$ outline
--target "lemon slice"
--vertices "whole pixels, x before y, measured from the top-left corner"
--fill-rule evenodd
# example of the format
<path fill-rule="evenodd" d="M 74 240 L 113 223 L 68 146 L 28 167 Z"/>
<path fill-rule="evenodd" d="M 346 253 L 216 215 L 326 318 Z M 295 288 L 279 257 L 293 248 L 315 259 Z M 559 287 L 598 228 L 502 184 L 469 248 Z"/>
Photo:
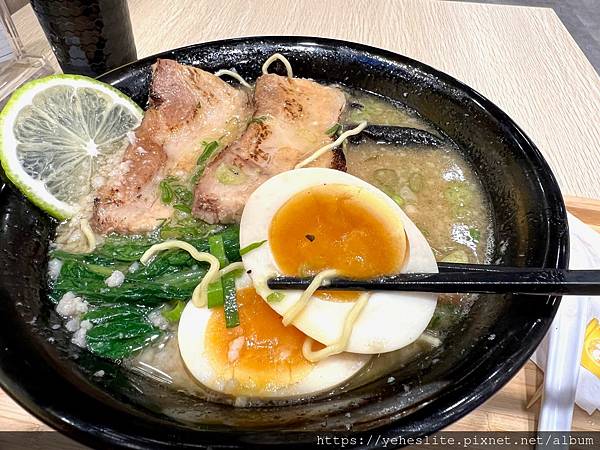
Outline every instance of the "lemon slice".
<path fill-rule="evenodd" d="M 139 125 L 143 112 L 135 102 L 111 86 L 84 76 L 54 75 L 26 83 L 15 92 L 0 114 L 0 160 L 7 176 L 29 200 L 56 218 L 65 219 L 74 215 L 82 198 L 91 192 L 93 177 L 99 167 L 117 152 L 122 151 L 126 144 L 126 133 Z"/>

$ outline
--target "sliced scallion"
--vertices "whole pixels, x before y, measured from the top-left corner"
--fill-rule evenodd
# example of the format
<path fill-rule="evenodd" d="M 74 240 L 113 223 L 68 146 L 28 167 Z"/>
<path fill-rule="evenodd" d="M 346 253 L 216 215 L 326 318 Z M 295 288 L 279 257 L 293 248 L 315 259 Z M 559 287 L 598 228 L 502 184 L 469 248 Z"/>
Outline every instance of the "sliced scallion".
<path fill-rule="evenodd" d="M 218 141 L 213 141 L 209 142 L 202 142 L 204 149 L 202 153 L 199 157 L 197 161 L 197 166 L 194 174 L 191 178 L 191 183 L 194 184 L 200 179 L 206 166 L 217 152 L 220 146 Z"/>
<path fill-rule="evenodd" d="M 209 249 L 210 253 L 214 256 L 219 260 L 220 268 L 226 267 L 230 263 L 226 255 L 224 245 L 223 237 L 219 234 L 215 234 L 208 238 Z"/>
<path fill-rule="evenodd" d="M 283 293 L 279 292 L 273 292 L 267 296 L 267 301 L 272 303 L 276 303 L 279 302 L 283 300 L 285 296 Z"/>
<path fill-rule="evenodd" d="M 208 308 L 218 307 L 224 305 L 225 294 L 223 278 L 221 278 L 209 284 L 208 289 Z M 218 259 L 221 269 L 230 264 L 225 252 L 224 242 L 221 235 L 217 234 L 218 235 L 213 235 L 208 238 L 209 249 L 210 253 Z"/>
<path fill-rule="evenodd" d="M 222 306 L 224 303 L 224 295 L 222 279 L 220 278 L 213 282 L 208 285 L 207 296 L 207 307 L 212 308 Z"/>
<path fill-rule="evenodd" d="M 419 173 L 413 173 L 409 178 L 409 187 L 412 191 L 416 193 L 421 191 L 423 189 L 424 185 L 424 180 L 423 176 Z"/>
<path fill-rule="evenodd" d="M 179 211 L 189 214 L 191 213 L 191 209 L 189 206 L 182 204 L 176 204 L 172 206 L 174 207 L 173 208 Z"/>
<path fill-rule="evenodd" d="M 263 241 L 258 241 L 250 244 L 239 250 L 240 255 L 242 256 L 257 248 L 258 248 L 268 241 L 265 240 L 261 240 Z"/>
<path fill-rule="evenodd" d="M 160 195 L 160 196 L 162 203 L 166 204 L 170 204 L 172 201 L 174 197 L 174 192 L 170 184 L 167 180 L 163 180 L 159 183 Z"/>
<path fill-rule="evenodd" d="M 478 243 L 480 239 L 480 231 L 478 228 L 472 227 L 470 228 L 469 229 L 469 235 L 471 238 L 473 242 Z"/>
<path fill-rule="evenodd" d="M 244 183 L 246 179 L 246 175 L 237 167 L 233 165 L 224 164 L 220 164 L 217 168 L 215 172 L 216 177 L 219 182 L 226 185 L 236 185 Z"/>
<path fill-rule="evenodd" d="M 400 207 L 404 206 L 406 202 L 405 201 L 400 195 L 393 194 L 389 196 L 394 200 L 395 204 L 396 202 Z"/>
<path fill-rule="evenodd" d="M 253 123 L 257 123 L 261 124 L 264 123 L 267 118 L 267 116 L 258 116 L 260 117 L 255 117 L 251 119 L 248 123 L 249 124 Z"/>
<path fill-rule="evenodd" d="M 170 322 L 172 323 L 176 323 L 179 321 L 184 308 L 185 308 L 186 303 L 182 301 L 176 301 L 176 304 L 172 308 L 166 309 L 161 312 L 162 316 Z"/>
<path fill-rule="evenodd" d="M 334 125 L 325 131 L 325 134 L 329 136 L 333 136 L 337 134 L 340 130 L 342 126 L 338 123 L 335 123 Z"/>
<path fill-rule="evenodd" d="M 197 165 L 205 164 L 208 160 L 217 149 L 219 147 L 219 143 L 216 141 L 212 141 L 210 142 L 204 142 L 202 143 L 203 147 L 204 147 L 203 152 L 199 157 L 197 161 Z"/>

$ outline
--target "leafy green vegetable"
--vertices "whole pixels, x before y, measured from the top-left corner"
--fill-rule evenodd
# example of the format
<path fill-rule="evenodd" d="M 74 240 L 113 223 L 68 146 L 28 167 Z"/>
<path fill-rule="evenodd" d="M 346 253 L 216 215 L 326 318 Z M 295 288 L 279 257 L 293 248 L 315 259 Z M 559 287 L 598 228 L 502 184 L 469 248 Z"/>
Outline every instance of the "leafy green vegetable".
<path fill-rule="evenodd" d="M 133 318 L 138 318 L 143 315 L 139 306 L 124 304 L 122 305 L 110 305 L 98 307 L 87 312 L 83 317 L 84 320 L 89 320 L 94 325 L 96 325 L 107 322 L 111 322 L 117 320 Z"/>
<path fill-rule="evenodd" d="M 65 261 L 61 270 L 61 274 L 53 287 L 52 295 L 56 300 L 69 291 L 84 297 L 92 304 L 111 303 L 117 302 L 122 303 L 141 304 L 149 306 L 157 306 L 165 302 L 173 300 L 189 300 L 194 289 L 206 272 L 206 265 L 189 267 L 167 267 L 162 270 L 156 270 L 157 273 L 164 272 L 148 278 L 132 277 L 127 276 L 123 284 L 117 287 L 108 288 L 105 283 L 106 278 L 89 270 L 86 264 L 76 261 Z M 153 262 L 149 267 L 157 263 Z"/>
<path fill-rule="evenodd" d="M 279 302 L 284 299 L 285 295 L 283 293 L 279 292 L 273 292 L 267 296 L 267 301 L 270 302 L 274 303 Z"/>
<path fill-rule="evenodd" d="M 329 136 L 333 136 L 337 134 L 341 129 L 342 128 L 341 124 L 337 123 L 334 124 L 334 125 L 325 131 L 325 134 Z"/>
<path fill-rule="evenodd" d="M 87 343 L 87 347 L 91 352 L 103 357 L 115 360 L 119 360 L 128 357 L 152 343 L 157 338 L 161 335 L 159 331 L 150 331 L 145 333 L 140 334 L 128 339 L 105 340 L 101 339 L 88 339 Z"/>
<path fill-rule="evenodd" d="M 87 333 L 87 346 L 90 351 L 100 356 L 111 359 L 121 359 L 129 356 L 155 341 L 162 334 L 148 319 L 148 314 L 155 308 L 168 303 L 174 306 L 161 309 L 161 314 L 172 323 L 178 321 L 185 304 L 191 297 L 193 291 L 207 271 L 208 264 L 196 261 L 185 250 L 173 249 L 161 252 L 145 267 L 137 262 L 144 252 L 154 244 L 164 241 L 163 231 L 166 224 L 160 230 L 149 236 L 108 236 L 103 244 L 88 254 L 74 254 L 61 251 L 52 251 L 52 257 L 60 259 L 63 263 L 59 276 L 52 286 L 51 298 L 57 301 L 68 291 L 85 298 L 91 308 L 83 317 L 94 325 Z M 218 242 L 220 260 L 227 262 L 240 261 L 239 230 L 237 226 L 222 228 L 219 234 L 214 234 L 215 228 L 193 221 L 183 224 L 190 229 L 185 240 L 200 251 L 207 251 Z M 226 324 L 232 327 L 239 323 L 235 293 L 235 278 L 237 274 L 232 272 L 225 277 L 221 297 L 225 298 Z M 125 273 L 125 279 L 120 286 L 108 287 L 105 282 L 115 269 Z M 172 227 L 168 233 L 180 239 L 182 231 L 179 225 Z M 139 265 L 134 271 L 128 271 L 133 262 Z M 177 190 L 173 188 L 174 195 L 181 197 Z"/>
<path fill-rule="evenodd" d="M 268 240 L 263 240 L 261 241 L 255 242 L 248 245 L 241 249 L 240 250 L 240 255 L 242 256 L 257 248 L 258 248 L 264 244 Z"/>
<path fill-rule="evenodd" d="M 160 336 L 161 332 L 149 322 L 147 315 L 150 309 L 140 305 L 103 305 L 89 311 L 83 316 L 83 320 L 89 320 L 94 326 L 87 331 L 86 338 L 87 348 L 97 355 L 111 359 L 120 359 L 131 356 L 135 352 L 148 345 Z"/>
<path fill-rule="evenodd" d="M 164 318 L 171 323 L 175 323 L 179 322 L 182 313 L 187 303 L 183 301 L 176 301 L 175 305 L 170 308 L 162 310 L 161 313 Z"/>
<path fill-rule="evenodd" d="M 208 264 L 196 262 L 187 252 L 177 249 L 168 250 L 158 254 L 148 266 L 142 266 L 133 273 L 127 270 L 133 261 L 137 260 L 153 244 L 161 241 L 159 237 L 143 238 L 134 236 L 109 239 L 92 253 L 85 255 L 54 251 L 52 256 L 63 261 L 60 274 L 53 286 L 52 298 L 57 301 L 68 291 L 74 292 L 94 304 L 107 303 L 127 303 L 154 306 L 173 300 L 189 300 L 194 289 L 206 272 Z M 239 229 L 235 225 L 224 230 L 219 234 L 227 260 L 233 262 L 241 260 L 239 252 Z M 118 287 L 108 288 L 104 281 L 115 270 L 120 270 L 126 274 L 124 282 Z M 200 251 L 208 251 L 210 247 L 207 237 L 185 239 Z"/>
<path fill-rule="evenodd" d="M 155 236 L 123 236 L 114 234 L 106 237 L 105 242 L 92 253 L 86 255 L 88 262 L 90 256 L 94 255 L 106 259 L 123 262 L 133 262 L 138 260 L 149 247 L 159 241 Z"/>
<path fill-rule="evenodd" d="M 114 320 L 105 322 L 95 326 L 87 332 L 86 338 L 88 341 L 124 339 L 129 339 L 140 335 L 149 333 L 154 329 L 153 325 L 148 322 L 130 319 L 131 320 Z"/>

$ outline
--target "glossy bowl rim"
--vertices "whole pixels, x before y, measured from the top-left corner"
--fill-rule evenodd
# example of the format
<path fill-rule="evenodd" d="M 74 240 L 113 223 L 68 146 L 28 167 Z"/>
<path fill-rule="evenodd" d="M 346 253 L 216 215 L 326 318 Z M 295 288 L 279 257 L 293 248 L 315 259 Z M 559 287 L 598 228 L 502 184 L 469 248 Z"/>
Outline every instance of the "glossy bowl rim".
<path fill-rule="evenodd" d="M 375 57 L 382 57 L 399 64 L 415 68 L 421 72 L 438 78 L 441 82 L 458 90 L 506 127 L 506 132 L 519 142 L 525 157 L 536 164 L 535 173 L 544 186 L 544 198 L 551 207 L 555 222 L 549 225 L 549 241 L 546 246 L 544 267 L 567 268 L 569 255 L 568 225 L 565 205 L 557 182 L 548 164 L 535 144 L 511 118 L 492 102 L 474 89 L 451 76 L 428 65 L 394 52 L 363 44 L 336 39 L 306 36 L 280 36 L 254 36 L 215 40 L 190 45 L 152 55 L 112 70 L 97 78 L 110 84 L 116 83 L 121 75 L 158 58 L 173 58 L 179 53 L 206 46 L 267 42 L 272 45 L 302 45 L 308 47 L 327 47 L 344 46 L 355 52 L 363 52 Z M 50 410 L 41 406 L 20 383 L 18 379 L 9 377 L 5 371 L 3 361 L 0 365 L 0 387 L 23 408 L 49 426 L 80 442 L 92 446 L 104 444 L 126 448 L 145 448 L 159 444 L 163 448 L 179 447 L 202 448 L 206 445 L 228 445 L 234 448 L 242 448 L 248 444 L 247 436 L 254 442 L 260 442 L 261 431 L 225 433 L 210 431 L 199 431 L 194 433 L 198 439 L 193 442 L 147 440 L 144 436 L 126 433 L 112 432 L 109 418 L 102 424 L 88 422 L 57 408 Z M 442 395 L 416 412 L 434 420 L 417 420 L 402 429 L 396 426 L 397 419 L 389 418 L 387 423 L 365 432 L 349 433 L 358 436 L 376 433 L 387 437 L 429 435 L 458 420 L 483 403 L 509 381 L 521 368 L 544 337 L 559 306 L 561 297 L 547 297 L 552 302 L 553 310 L 551 315 L 542 326 L 537 327 L 528 343 L 515 351 L 510 363 L 505 362 L 484 380 L 479 380 L 477 387 L 466 394 L 459 389 L 448 388 L 442 391 Z M 99 404 L 110 412 L 115 408 Z M 460 379 L 463 383 L 471 374 Z M 272 430 L 264 433 L 272 437 Z"/>

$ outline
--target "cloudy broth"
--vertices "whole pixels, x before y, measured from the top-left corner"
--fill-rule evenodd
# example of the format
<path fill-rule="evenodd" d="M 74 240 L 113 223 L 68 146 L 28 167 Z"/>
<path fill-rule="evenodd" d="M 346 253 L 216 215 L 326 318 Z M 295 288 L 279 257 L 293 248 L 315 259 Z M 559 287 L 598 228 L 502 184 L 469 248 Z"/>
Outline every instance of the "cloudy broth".
<path fill-rule="evenodd" d="M 460 263 L 485 263 L 492 243 L 490 212 L 484 191 L 470 166 L 451 142 L 440 146 L 384 144 L 365 140 L 359 144 L 345 143 L 344 148 L 347 171 L 383 190 L 399 204 L 427 239 L 438 261 Z M 374 356 L 370 364 L 349 382 L 350 386 L 359 385 L 383 375 L 392 367 L 399 367 L 442 342 L 449 331 L 459 323 L 477 297 L 473 295 L 440 295 L 436 311 L 423 338 L 404 348 L 387 354 Z M 127 363 L 134 371 L 148 375 L 186 392 L 216 401 L 235 401 L 208 391 L 193 380 L 184 367 L 178 352 L 176 329 L 173 329 L 161 344 L 149 347 Z M 443 136 L 434 126 L 421 118 L 417 112 L 396 102 L 390 102 L 379 96 L 355 90 L 346 90 L 347 105 L 340 120 L 345 127 L 365 119 L 369 124 L 398 126 L 424 130 L 437 137 Z M 245 405 L 262 404 L 255 400 Z"/>

